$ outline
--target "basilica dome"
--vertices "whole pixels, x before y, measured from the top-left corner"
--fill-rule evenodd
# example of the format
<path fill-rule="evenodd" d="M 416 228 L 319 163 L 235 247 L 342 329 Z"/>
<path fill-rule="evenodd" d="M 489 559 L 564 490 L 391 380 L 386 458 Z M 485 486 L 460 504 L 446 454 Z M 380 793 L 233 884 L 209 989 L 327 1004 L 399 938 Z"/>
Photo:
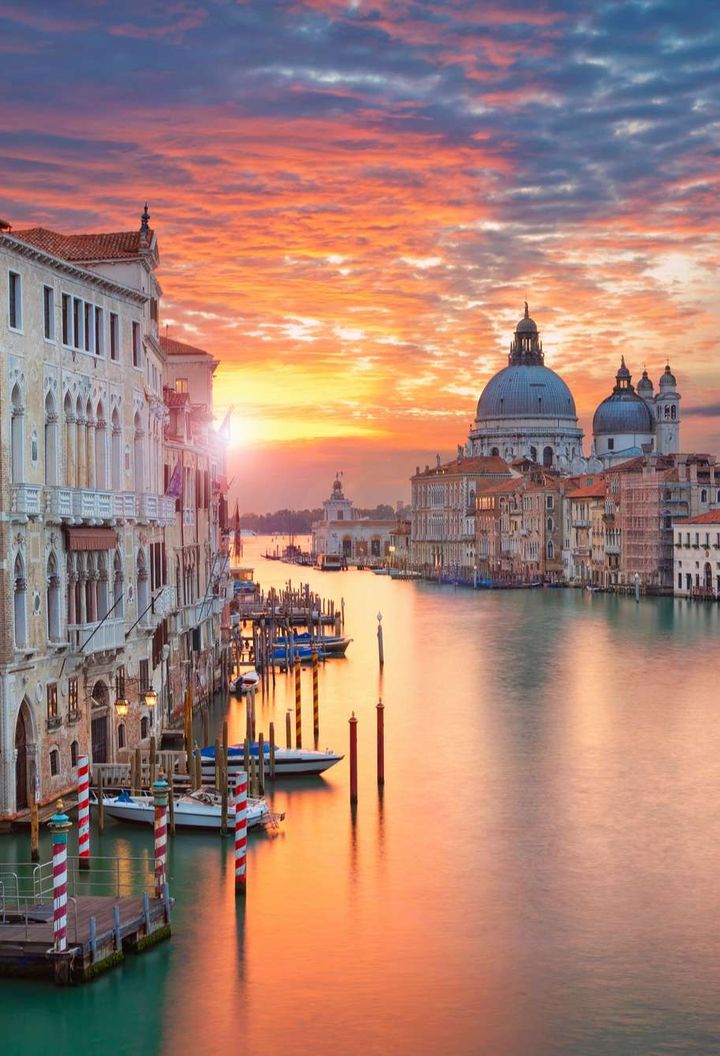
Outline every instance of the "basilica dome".
<path fill-rule="evenodd" d="M 477 407 L 477 419 L 482 420 L 523 417 L 538 418 L 576 418 L 575 403 L 569 388 L 559 375 L 546 366 L 539 365 L 509 365 L 498 372 L 486 385 L 480 397 Z"/>
<path fill-rule="evenodd" d="M 612 434 L 652 434 L 654 426 L 653 417 L 646 401 L 636 393 L 631 383 L 631 375 L 625 364 L 623 356 L 616 378 L 616 384 L 611 394 L 602 401 L 595 412 L 593 420 L 593 433 L 595 437 Z"/>

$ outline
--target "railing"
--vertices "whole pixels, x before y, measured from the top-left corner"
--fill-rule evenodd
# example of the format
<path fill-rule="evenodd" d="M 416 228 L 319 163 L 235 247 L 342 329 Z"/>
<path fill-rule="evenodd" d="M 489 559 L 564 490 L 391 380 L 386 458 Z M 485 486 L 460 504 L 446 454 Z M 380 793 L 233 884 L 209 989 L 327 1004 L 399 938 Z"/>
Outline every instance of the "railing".
<path fill-rule="evenodd" d="M 72 489 L 65 487 L 54 486 L 46 489 L 46 514 L 60 518 L 69 518 L 73 516 Z"/>
<path fill-rule="evenodd" d="M 123 617 L 114 619 L 109 618 L 102 621 L 80 624 L 74 624 L 68 625 L 68 632 L 71 644 L 77 651 L 82 651 L 83 655 L 89 655 L 95 652 L 117 649 L 124 645 L 125 637 L 125 622 Z"/>
<path fill-rule="evenodd" d="M 41 511 L 41 486 L 22 484 L 16 484 L 11 486 L 11 513 L 26 516 L 38 516 Z"/>
<path fill-rule="evenodd" d="M 170 585 L 164 585 L 159 594 L 154 600 L 152 606 L 152 610 L 153 614 L 162 618 L 175 611 L 177 607 L 175 586 Z"/>
<path fill-rule="evenodd" d="M 136 515 L 136 497 L 134 493 L 126 492 L 119 492 L 114 495 L 114 514 L 117 519 L 133 519 Z"/>
<path fill-rule="evenodd" d="M 604 547 L 605 553 L 608 554 L 619 555 L 620 551 L 620 545 L 617 543 L 606 543 Z"/>
<path fill-rule="evenodd" d="M 93 783 L 97 784 L 98 776 L 102 775 L 104 788 L 130 788 L 131 766 L 130 762 L 119 761 L 112 763 L 92 763 L 92 777 Z M 162 751 L 156 753 L 156 776 L 162 769 L 167 775 L 175 773 L 187 774 L 187 755 L 185 751 Z M 150 765 L 149 756 L 146 752 L 141 755 L 141 783 L 143 787 L 149 787 L 150 775 Z"/>

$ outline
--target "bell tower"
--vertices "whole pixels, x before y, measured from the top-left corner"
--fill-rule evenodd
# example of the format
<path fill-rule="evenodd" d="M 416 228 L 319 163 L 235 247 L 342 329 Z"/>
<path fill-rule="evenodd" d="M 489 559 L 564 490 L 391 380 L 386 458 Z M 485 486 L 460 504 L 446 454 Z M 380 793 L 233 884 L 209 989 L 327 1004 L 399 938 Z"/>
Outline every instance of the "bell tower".
<path fill-rule="evenodd" d="M 348 499 L 344 496 L 341 479 L 341 474 L 338 473 L 333 483 L 330 497 L 323 502 L 325 521 L 349 521 L 353 520 L 352 501 Z"/>
<path fill-rule="evenodd" d="M 655 398 L 655 413 L 656 448 L 659 454 L 674 454 L 680 451 L 680 396 L 676 388 L 676 380 L 668 364 L 659 382 L 659 390 Z"/>

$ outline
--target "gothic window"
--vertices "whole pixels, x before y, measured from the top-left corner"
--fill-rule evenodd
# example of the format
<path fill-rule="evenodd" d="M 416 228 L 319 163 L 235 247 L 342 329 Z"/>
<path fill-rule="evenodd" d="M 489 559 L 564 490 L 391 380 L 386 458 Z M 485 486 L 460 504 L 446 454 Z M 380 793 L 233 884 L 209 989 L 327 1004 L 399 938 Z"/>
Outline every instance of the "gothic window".
<path fill-rule="evenodd" d="M 47 711 L 47 719 L 52 720 L 58 718 L 58 704 L 57 683 L 48 683 L 46 687 Z"/>
<path fill-rule="evenodd" d="M 124 748 L 126 745 L 126 735 L 125 724 L 121 723 L 118 727 L 118 748 Z"/>
<path fill-rule="evenodd" d="M 24 407 L 19 385 L 16 383 L 13 387 L 11 397 L 11 479 L 14 484 L 22 482 L 24 474 L 24 454 L 23 450 L 24 438 Z"/>
<path fill-rule="evenodd" d="M 16 648 L 24 648 L 27 644 L 27 636 L 26 595 L 27 587 L 26 583 L 24 563 L 20 554 L 17 554 L 14 565 L 14 620 L 15 642 Z"/>
<path fill-rule="evenodd" d="M 149 734 L 149 721 L 146 715 L 141 718 L 140 736 L 143 740 L 147 738 Z"/>
<path fill-rule="evenodd" d="M 98 489 L 103 489 L 107 488 L 107 470 L 106 425 L 104 417 L 104 408 L 101 400 L 97 406 L 95 416 L 95 465 L 96 485 Z"/>
<path fill-rule="evenodd" d="M 550 468 L 553 464 L 553 460 L 554 456 L 552 447 L 546 446 L 543 451 L 543 466 L 546 468 Z"/>
<path fill-rule="evenodd" d="M 531 446 L 530 449 L 530 458 L 533 462 L 537 462 L 537 449 L 535 446 Z"/>
<path fill-rule="evenodd" d="M 78 763 L 78 754 L 79 748 L 78 741 L 74 740 L 71 744 L 70 752 L 71 756 L 71 767 L 73 768 L 77 767 Z"/>
<path fill-rule="evenodd" d="M 49 641 L 57 641 L 61 639 L 60 588 L 60 580 L 57 561 L 55 555 L 51 553 L 48 558 L 46 570 L 47 584 L 46 602 L 47 608 L 47 632 Z"/>
<path fill-rule="evenodd" d="M 700 495 L 700 500 L 703 504 L 707 502 L 707 494 L 708 494 L 706 489 L 702 489 Z"/>
<path fill-rule="evenodd" d="M 113 565 L 113 596 L 112 600 L 113 606 L 113 617 L 121 618 L 124 614 L 123 587 L 123 572 L 120 551 L 116 549 L 114 554 Z"/>
<path fill-rule="evenodd" d="M 51 486 L 58 483 L 57 462 L 58 420 L 53 396 L 49 391 L 45 398 L 44 455 L 44 479 L 46 485 Z"/>
<path fill-rule="evenodd" d="M 139 493 L 144 491 L 144 457 L 143 444 L 144 434 L 140 414 L 136 412 L 134 418 L 134 457 L 135 479 L 135 491 Z"/>
<path fill-rule="evenodd" d="M 117 407 L 112 411 L 111 425 L 112 429 L 111 450 L 111 469 L 112 489 L 116 491 L 121 490 L 121 472 L 122 450 L 122 430 L 119 413 Z"/>
<path fill-rule="evenodd" d="M 50 772 L 53 777 L 58 775 L 59 771 L 59 751 L 55 748 L 50 751 Z"/>
<path fill-rule="evenodd" d="M 140 548 L 137 553 L 136 563 L 137 583 L 137 612 L 138 618 L 142 618 L 149 604 L 149 598 L 148 594 L 149 582 L 147 569 L 144 551 Z"/>

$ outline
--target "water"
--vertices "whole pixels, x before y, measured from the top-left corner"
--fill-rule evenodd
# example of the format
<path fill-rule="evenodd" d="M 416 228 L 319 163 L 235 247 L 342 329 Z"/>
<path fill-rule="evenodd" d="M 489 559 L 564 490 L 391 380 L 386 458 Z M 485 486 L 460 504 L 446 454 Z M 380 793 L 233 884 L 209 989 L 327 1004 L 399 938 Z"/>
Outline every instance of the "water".
<path fill-rule="evenodd" d="M 565 590 L 478 592 L 391 580 L 364 572 L 327 574 L 261 561 L 259 539 L 245 553 L 266 586 L 292 577 L 346 603 L 346 631 L 354 637 L 346 661 L 329 662 L 320 672 L 321 746 L 347 746 L 349 712 L 359 715 L 359 802 L 354 819 L 349 808 L 347 760 L 316 781 L 278 784 L 272 806 L 288 813 L 278 838 L 251 838 L 247 905 L 234 900 L 231 843 L 216 836 L 181 835 L 170 849 L 170 870 L 177 903 L 171 941 L 87 986 L 62 991 L 46 984 L 0 981 L 4 1054 L 109 1052 L 116 1056 L 186 1056 L 249 1052 L 482 1056 L 604 1056 L 720 1053 L 720 916 L 716 910 L 720 855 L 720 777 L 716 642 L 720 628 L 718 607 L 652 599 L 634 600 Z M 108 825 L 99 851 L 150 854 L 151 832 Z M 380 691 L 386 704 L 386 788 L 380 799 L 375 782 L 375 704 Z M 291 682 L 280 676 L 274 698 L 259 705 L 261 729 L 273 718 L 284 741 L 284 715 L 294 698 Z M 386 665 L 382 681 L 377 670 L 376 611 L 383 611 Z M 312 743 L 311 675 L 303 673 L 305 742 Z M 229 704 L 230 739 L 244 736 L 244 705 Z M 8 860 L 26 853 L 25 837 L 0 839 L 0 854 Z"/>

